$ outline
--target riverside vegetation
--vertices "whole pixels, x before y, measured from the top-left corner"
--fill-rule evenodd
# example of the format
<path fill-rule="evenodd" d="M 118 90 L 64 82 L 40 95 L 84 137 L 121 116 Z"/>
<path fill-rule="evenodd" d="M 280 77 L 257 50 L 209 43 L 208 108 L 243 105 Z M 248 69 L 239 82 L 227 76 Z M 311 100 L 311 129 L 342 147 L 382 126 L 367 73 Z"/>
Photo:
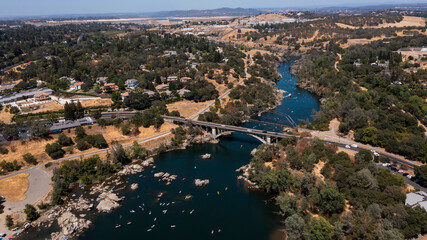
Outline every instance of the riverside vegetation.
<path fill-rule="evenodd" d="M 389 170 L 378 168 L 370 152 L 365 150 L 359 151 L 352 160 L 345 152 L 338 152 L 336 147 L 316 139 L 311 140 L 294 138 L 281 140 L 279 144 L 260 146 L 251 161 L 252 168 L 249 179 L 258 184 L 260 188 L 274 196 L 283 216 L 286 231 L 287 239 L 400 239 L 416 237 L 427 232 L 427 212 L 420 207 L 412 208 L 405 205 L 406 182 L 402 176 L 391 174 Z"/>

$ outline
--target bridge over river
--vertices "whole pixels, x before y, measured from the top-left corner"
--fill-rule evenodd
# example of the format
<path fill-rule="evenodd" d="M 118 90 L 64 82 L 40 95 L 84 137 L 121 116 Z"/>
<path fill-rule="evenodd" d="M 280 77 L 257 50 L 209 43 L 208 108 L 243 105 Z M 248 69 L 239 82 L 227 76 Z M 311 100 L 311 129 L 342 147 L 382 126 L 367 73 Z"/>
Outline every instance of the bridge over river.
<path fill-rule="evenodd" d="M 228 134 L 234 132 L 238 132 L 246 134 L 252 136 L 260 141 L 265 144 L 270 144 L 275 141 L 285 138 L 294 137 L 296 136 L 284 133 L 282 133 L 269 131 L 249 128 L 242 127 L 215 123 L 202 121 L 193 120 L 177 117 L 163 116 L 165 120 L 169 121 L 173 123 L 181 123 L 199 126 L 206 129 L 206 130 L 210 130 L 211 133 L 214 138 L 217 138 L 223 135 Z"/>

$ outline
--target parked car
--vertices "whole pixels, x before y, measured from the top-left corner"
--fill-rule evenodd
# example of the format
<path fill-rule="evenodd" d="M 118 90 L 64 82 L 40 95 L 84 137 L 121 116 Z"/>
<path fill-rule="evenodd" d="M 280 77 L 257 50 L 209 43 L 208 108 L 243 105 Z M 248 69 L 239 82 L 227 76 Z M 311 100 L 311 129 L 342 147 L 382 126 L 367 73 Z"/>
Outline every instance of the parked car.
<path fill-rule="evenodd" d="M 383 163 L 382 165 L 383 167 L 387 167 L 391 165 L 388 163 Z"/>
<path fill-rule="evenodd" d="M 345 148 L 350 149 L 351 148 L 350 145 L 345 145 Z"/>
<path fill-rule="evenodd" d="M 404 171 L 402 170 L 398 170 L 398 173 L 404 173 Z"/>
<path fill-rule="evenodd" d="M 380 155 L 380 154 L 374 151 L 373 154 L 374 156 L 379 157 Z"/>
<path fill-rule="evenodd" d="M 356 148 L 358 148 L 358 145 L 356 144 L 352 144 L 351 147 Z"/>

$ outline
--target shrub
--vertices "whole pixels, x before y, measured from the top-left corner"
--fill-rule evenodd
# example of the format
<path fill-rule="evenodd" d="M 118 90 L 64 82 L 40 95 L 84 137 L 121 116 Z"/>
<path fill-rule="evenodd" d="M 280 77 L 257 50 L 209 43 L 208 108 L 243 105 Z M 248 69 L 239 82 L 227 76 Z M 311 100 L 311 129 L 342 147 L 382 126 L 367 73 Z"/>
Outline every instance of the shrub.
<path fill-rule="evenodd" d="M 28 221 L 33 221 L 39 218 L 40 215 L 39 214 L 36 209 L 33 205 L 27 204 L 25 207 L 24 212 L 26 215 L 27 222 Z"/>
<path fill-rule="evenodd" d="M 8 154 L 9 150 L 6 148 L 0 147 L 0 154 L 4 154 L 4 155 Z"/>
<path fill-rule="evenodd" d="M 22 156 L 25 162 L 28 162 L 26 163 L 31 164 L 36 165 L 37 163 L 37 161 L 35 157 L 30 153 L 27 153 Z"/>
<path fill-rule="evenodd" d="M 52 144 L 47 144 L 45 148 L 45 152 L 53 159 L 58 159 L 63 157 L 65 153 L 65 152 L 62 148 L 62 146 L 58 143 L 56 142 Z"/>
<path fill-rule="evenodd" d="M 68 137 L 63 133 L 61 133 L 58 138 L 58 143 L 63 146 L 69 146 L 74 144 L 74 143 L 70 137 Z"/>
<path fill-rule="evenodd" d="M 77 142 L 76 146 L 78 150 L 83 151 L 89 149 L 91 147 L 85 140 L 81 139 L 80 139 L 75 142 Z"/>

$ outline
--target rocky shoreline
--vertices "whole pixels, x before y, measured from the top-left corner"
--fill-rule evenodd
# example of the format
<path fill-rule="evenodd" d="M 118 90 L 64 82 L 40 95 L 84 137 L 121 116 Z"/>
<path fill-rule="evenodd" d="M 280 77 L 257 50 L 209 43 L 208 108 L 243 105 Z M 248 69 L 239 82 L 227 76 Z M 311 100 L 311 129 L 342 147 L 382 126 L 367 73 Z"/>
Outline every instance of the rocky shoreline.
<path fill-rule="evenodd" d="M 41 215 L 40 218 L 33 222 L 27 227 L 41 228 L 39 227 L 50 228 L 56 222 L 60 230 L 51 233 L 51 240 L 61 240 L 78 236 L 92 225 L 91 221 L 87 219 L 88 215 L 98 214 L 104 212 L 108 214 L 120 206 L 120 202 L 125 198 L 118 196 L 118 191 L 125 189 L 127 185 L 122 176 L 140 173 L 148 167 L 153 165 L 154 159 L 151 157 L 144 161 L 136 160 L 131 164 L 126 166 L 119 172 L 109 177 L 100 183 L 92 185 L 89 190 L 88 194 L 83 194 L 78 197 L 74 194 L 72 194 L 66 203 L 62 205 L 53 207 Z M 83 189 L 84 185 L 79 187 Z"/>

